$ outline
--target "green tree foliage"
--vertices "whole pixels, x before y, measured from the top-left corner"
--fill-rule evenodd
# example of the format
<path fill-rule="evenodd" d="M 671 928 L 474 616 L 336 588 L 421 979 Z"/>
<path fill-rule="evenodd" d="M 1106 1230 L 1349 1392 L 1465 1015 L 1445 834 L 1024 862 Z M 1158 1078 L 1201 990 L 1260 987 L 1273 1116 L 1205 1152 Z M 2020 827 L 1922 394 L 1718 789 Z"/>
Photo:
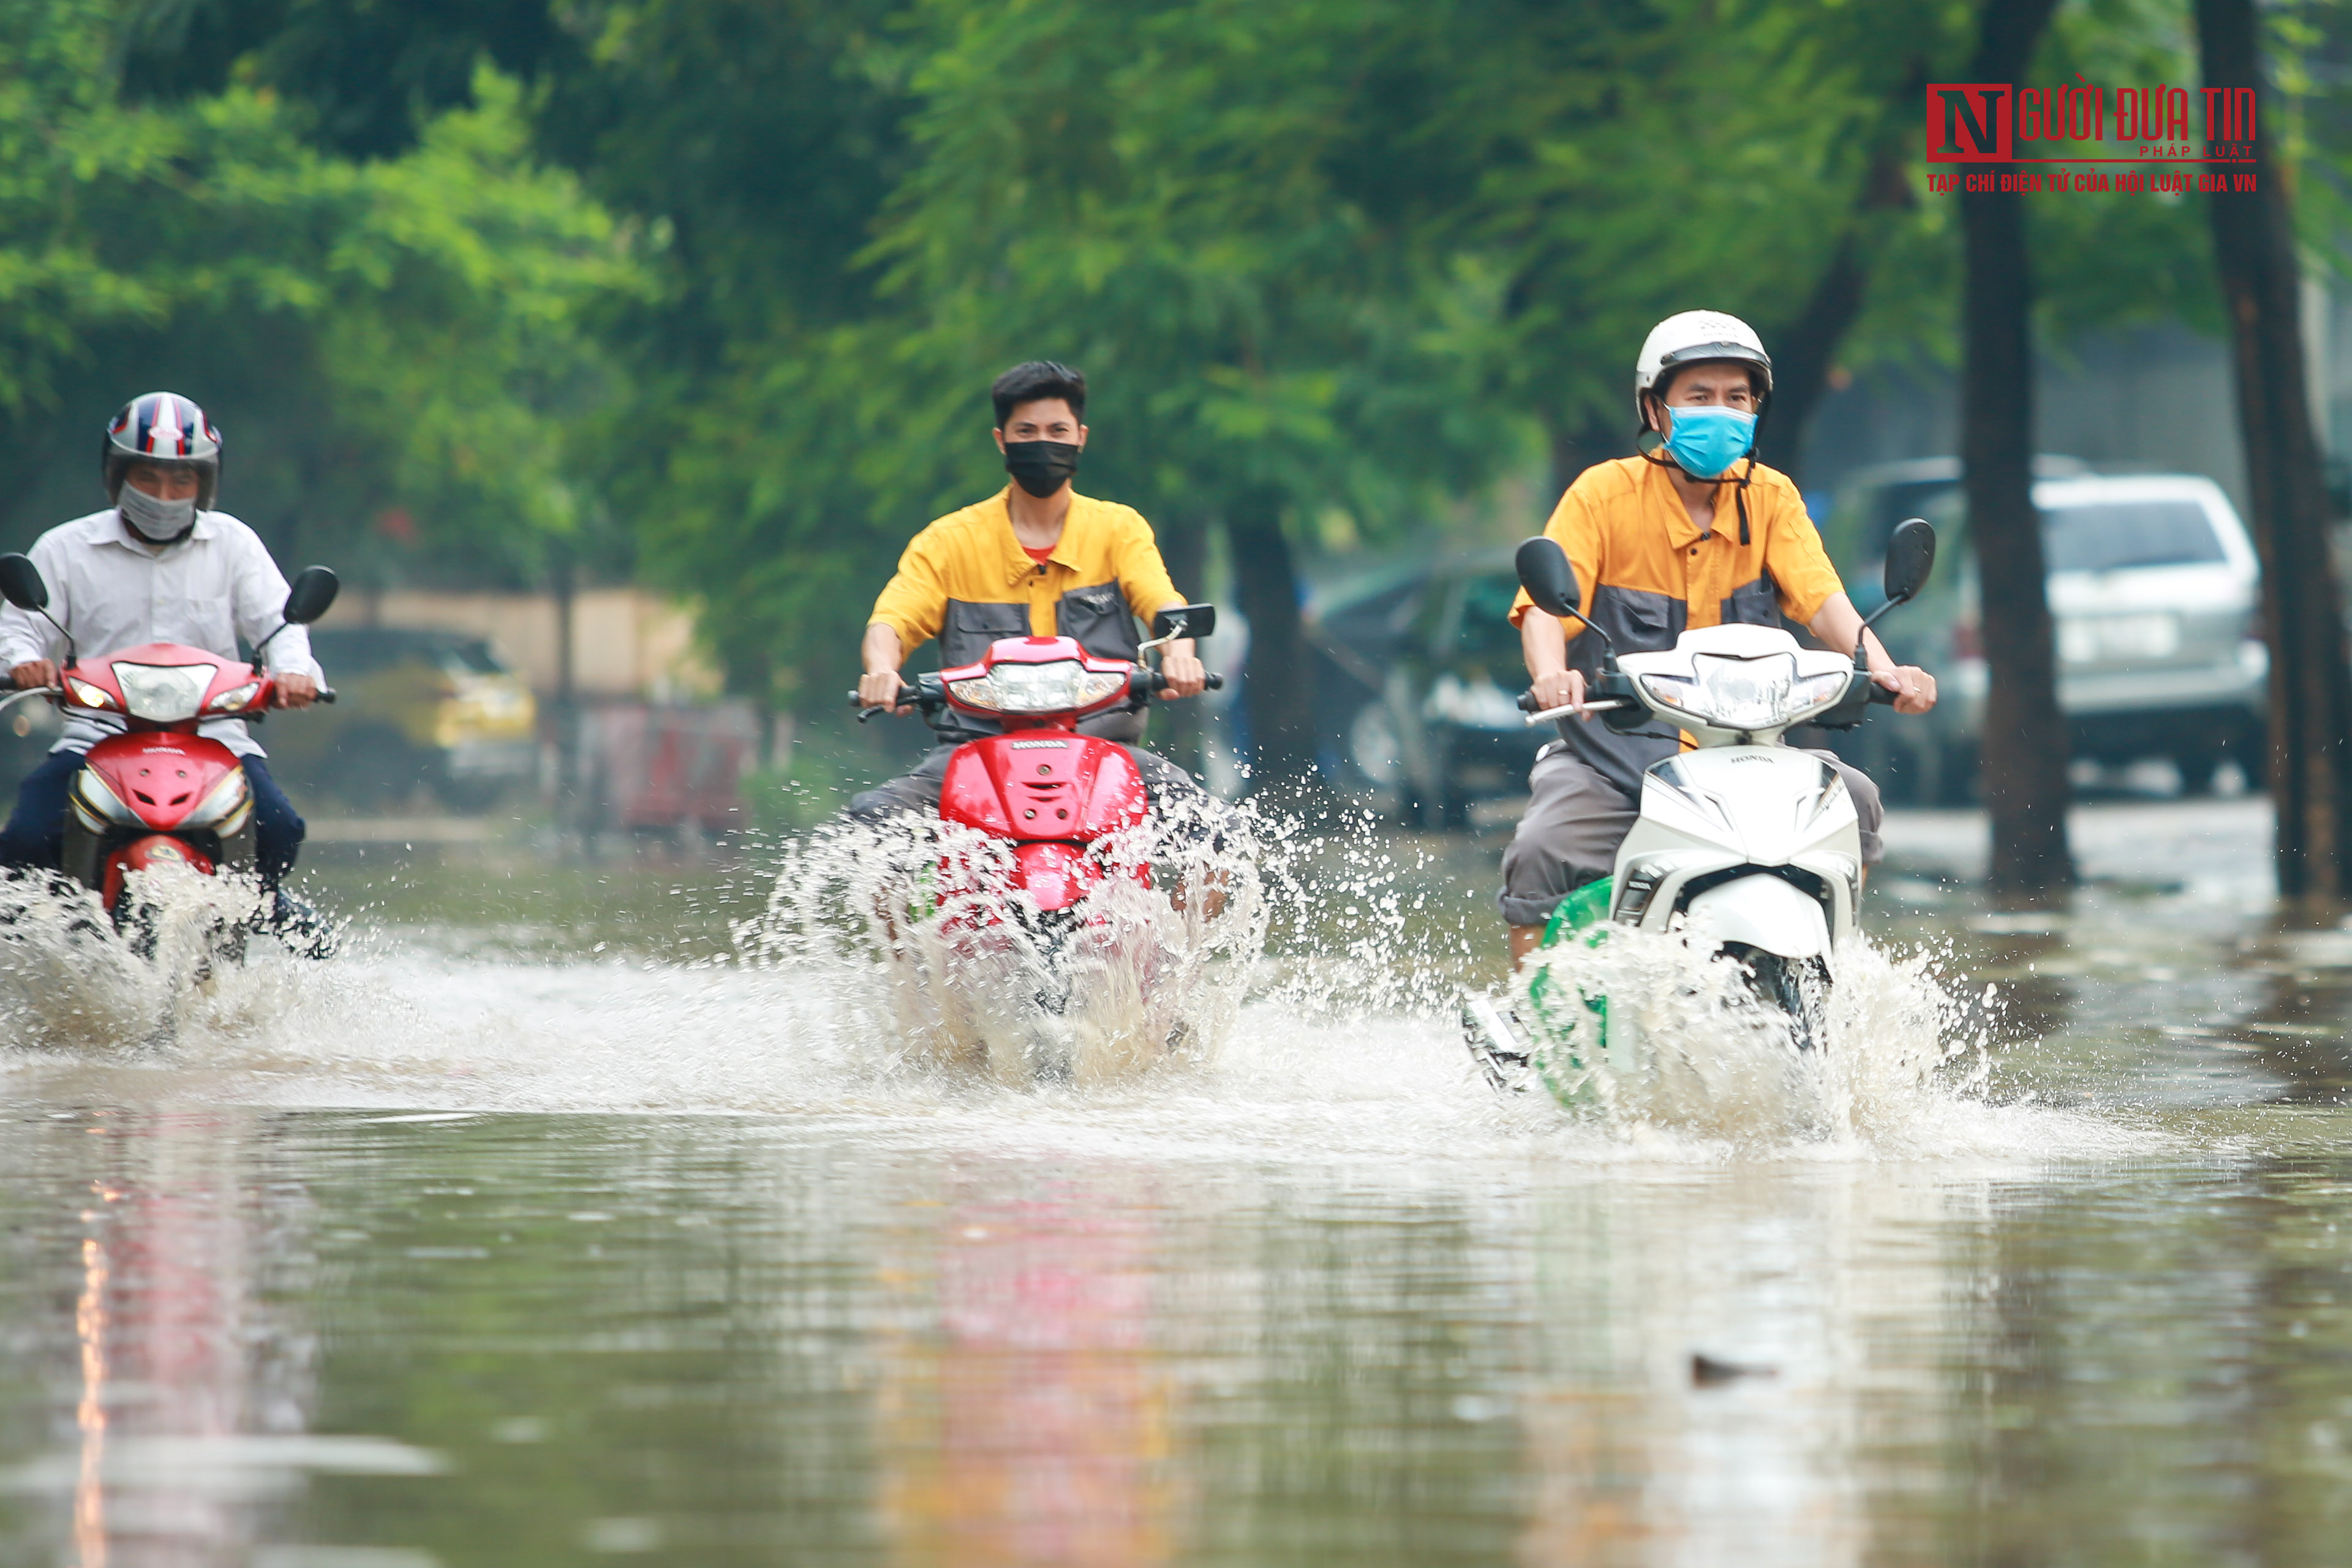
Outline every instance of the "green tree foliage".
<path fill-rule="evenodd" d="M 529 579 L 547 542 L 612 519 L 646 579 L 703 599 L 705 631 L 739 688 L 816 710 L 835 695 L 875 590 L 916 527 L 1003 482 L 986 433 L 985 382 L 1011 361 L 1045 354 L 1082 363 L 1097 384 L 1084 488 L 1138 504 L 1156 521 L 1188 590 L 1219 528 L 1279 655 L 1294 543 L 1334 515 L 1360 538 L 1412 541 L 1488 484 L 1549 460 L 1562 478 L 1630 435 L 1629 361 L 1653 321 L 1698 304 L 1747 314 L 1782 356 L 1793 412 L 1835 363 L 1957 363 L 1957 212 L 1918 194 L 1918 89 L 1965 64 L 1978 7 L 1948 0 L 25 0 L 0 26 L 0 406 L 19 431 L 66 417 L 78 445 L 100 412 L 147 384 L 222 386 L 245 502 L 283 538 L 329 542 L 386 577 L 424 568 Z M 2037 201 L 2028 212 L 2044 342 L 2145 319 L 2217 323 L 2203 237 L 2181 203 Z M 2195 79 L 2179 0 L 2066 0 L 2033 69 L 2111 82 Z"/>
<path fill-rule="evenodd" d="M 899 408 L 891 335 L 866 330 L 885 310 L 856 260 L 905 163 L 906 48 L 882 0 L 609 0 L 580 10 L 581 67 L 551 79 L 537 119 L 542 147 L 581 174 L 593 194 L 641 226 L 656 292 L 603 313 L 600 331 L 630 367 L 634 395 L 592 424 L 598 475 L 639 545 L 644 575 L 704 603 L 703 630 L 739 688 L 776 702 L 820 706 L 853 662 L 856 632 L 898 550 L 919 522 L 877 499 L 903 465 L 936 463 L 931 432 Z"/>
<path fill-rule="evenodd" d="M 225 504 L 248 516 L 282 549 L 337 561 L 363 583 L 419 576 L 518 582 L 535 575 L 545 543 L 595 521 L 570 444 L 583 417 L 612 393 L 608 357 L 583 327 L 591 307 L 643 292 L 631 239 L 565 175 L 533 164 L 520 89 L 507 78 L 478 74 L 475 107 L 436 116 L 404 156 L 362 163 L 312 147 L 299 115 L 267 90 L 240 84 L 174 103 L 125 103 L 115 91 L 113 8 L 73 0 L 10 8 L 0 89 L 0 429 L 37 476 L 5 503 L 16 539 L 97 505 L 95 435 L 120 401 L 163 384 L 204 401 L 228 437 Z"/>

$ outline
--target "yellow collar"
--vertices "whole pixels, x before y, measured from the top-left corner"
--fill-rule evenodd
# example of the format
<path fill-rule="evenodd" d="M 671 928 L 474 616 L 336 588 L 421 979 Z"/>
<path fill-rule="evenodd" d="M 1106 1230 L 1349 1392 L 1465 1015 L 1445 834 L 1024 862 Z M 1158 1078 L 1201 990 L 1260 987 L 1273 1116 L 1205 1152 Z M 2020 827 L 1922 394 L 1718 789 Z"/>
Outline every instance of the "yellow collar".
<path fill-rule="evenodd" d="M 1009 585 L 1034 574 L 1040 564 L 1024 551 L 1011 523 L 1009 502 L 1010 481 L 993 500 L 1003 525 L 1001 534 Z M 1062 530 L 1047 558 L 1048 563 L 1076 570 L 1081 563 L 1066 552 L 1070 546 L 1072 530 L 1085 499 L 1074 491 Z"/>

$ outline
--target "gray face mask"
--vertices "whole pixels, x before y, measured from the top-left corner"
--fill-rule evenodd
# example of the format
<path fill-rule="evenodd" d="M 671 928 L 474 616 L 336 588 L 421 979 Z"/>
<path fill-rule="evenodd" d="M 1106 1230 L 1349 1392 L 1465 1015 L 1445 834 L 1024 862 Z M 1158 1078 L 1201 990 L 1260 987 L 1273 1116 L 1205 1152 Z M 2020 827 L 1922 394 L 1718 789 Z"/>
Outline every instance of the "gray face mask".
<path fill-rule="evenodd" d="M 118 495 L 118 509 L 124 521 L 142 538 L 158 544 L 175 542 L 193 530 L 197 504 L 193 497 L 172 501 L 155 498 L 125 480 Z"/>

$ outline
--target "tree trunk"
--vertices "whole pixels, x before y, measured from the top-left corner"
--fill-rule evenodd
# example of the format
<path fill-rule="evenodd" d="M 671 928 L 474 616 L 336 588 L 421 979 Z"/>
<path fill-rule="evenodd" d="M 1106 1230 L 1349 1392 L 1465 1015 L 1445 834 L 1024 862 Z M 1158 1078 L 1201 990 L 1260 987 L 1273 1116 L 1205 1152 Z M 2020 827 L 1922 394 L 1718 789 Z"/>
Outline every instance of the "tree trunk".
<path fill-rule="evenodd" d="M 2225 181 L 2251 174 L 2252 188 L 2212 194 L 2209 208 L 2216 261 L 2232 327 L 2237 394 L 2270 653 L 2269 691 L 2270 786 L 2275 813 L 2275 874 L 2283 898 L 2339 900 L 2351 882 L 2352 769 L 2347 769 L 2347 735 L 2352 729 L 2352 681 L 2329 543 L 2329 505 L 2306 388 L 2300 326 L 2298 264 L 2285 175 L 2270 150 L 2284 124 L 2281 105 L 2261 85 L 2258 9 L 2253 0 L 2197 0 L 2197 22 L 2206 87 L 2257 89 L 2254 165 L 2212 165 Z"/>
<path fill-rule="evenodd" d="M 1775 356 L 1773 393 L 1756 440 L 1760 461 L 1799 479 L 1805 426 L 1824 391 L 1839 344 L 1861 310 L 1869 277 L 1853 230 L 1842 234 L 1802 312 L 1790 326 L 1774 334 L 1780 350 Z"/>
<path fill-rule="evenodd" d="M 1623 420 L 1614 422 L 1590 413 L 1573 431 L 1554 421 L 1548 439 L 1553 483 L 1552 494 L 1544 499 L 1547 510 L 1585 469 L 1596 464 L 1632 454 L 1635 424 L 1629 395 Z M 1545 519 L 1535 520 L 1538 528 Z"/>
<path fill-rule="evenodd" d="M 1269 491 L 1236 498 L 1224 520 L 1241 608 L 1249 625 L 1249 645 L 1242 693 L 1252 732 L 1254 788 L 1304 780 L 1312 773 L 1315 747 L 1310 670 L 1303 637 L 1297 576 L 1292 554 L 1281 527 L 1279 498 Z"/>
<path fill-rule="evenodd" d="M 1208 601 L 1211 596 L 1207 581 L 1207 530 L 1197 519 L 1185 518 L 1161 527 L 1156 531 L 1162 558 L 1177 592 L 1192 604 Z M 1154 702 L 1152 731 L 1159 733 L 1152 749 L 1180 766 L 1197 774 L 1202 771 L 1202 703 L 1196 700 L 1173 702 Z M 1199 650 L 1205 656 L 1211 649 L 1204 645 Z"/>
<path fill-rule="evenodd" d="M 1839 347 L 1864 307 L 1870 278 L 1869 254 L 1876 252 L 1871 220 L 1876 213 L 1916 206 L 1916 199 L 1907 165 L 1917 133 L 1916 108 L 1925 84 L 1925 69 L 1915 63 L 1891 94 L 1854 205 L 1801 312 L 1766 341 L 1774 348 L 1774 392 L 1757 437 L 1759 460 L 1800 481 L 1809 421 L 1828 387 Z"/>
<path fill-rule="evenodd" d="M 2069 736 L 2058 702 L 2041 524 L 2031 496 L 2034 433 L 2031 332 L 2032 283 L 2021 195 L 1996 190 L 1960 194 L 1966 265 L 1961 452 L 1969 522 L 1979 569 L 1982 635 L 1990 682 L 1979 744 L 1981 778 L 1991 826 L 1990 885 L 1997 894 L 2035 894 L 2071 885 L 2074 876 L 2067 838 Z M 1979 49 L 1967 81 L 2012 83 L 2021 80 L 2055 0 L 1985 0 Z"/>

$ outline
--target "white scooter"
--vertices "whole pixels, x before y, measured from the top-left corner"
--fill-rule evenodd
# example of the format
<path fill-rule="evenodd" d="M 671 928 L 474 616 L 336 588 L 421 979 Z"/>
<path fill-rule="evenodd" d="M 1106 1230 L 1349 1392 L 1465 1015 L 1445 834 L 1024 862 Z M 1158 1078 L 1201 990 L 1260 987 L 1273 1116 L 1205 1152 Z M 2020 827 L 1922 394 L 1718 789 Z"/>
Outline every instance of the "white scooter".
<path fill-rule="evenodd" d="M 1690 735 L 1696 745 L 1652 765 L 1643 778 L 1638 818 L 1618 851 L 1612 877 L 1572 894 L 1553 916 L 1544 944 L 1594 940 L 1601 924 L 1681 934 L 1698 951 L 1727 953 L 1740 963 L 1759 999 L 1785 1012 L 1799 1049 L 1818 1045 L 1832 955 L 1855 932 L 1863 869 L 1856 812 L 1836 771 L 1783 739 L 1798 724 L 1845 729 L 1860 724 L 1868 702 L 1892 702 L 1894 694 L 1869 678 L 1864 656 L 1805 649 L 1783 629 L 1738 625 L 1686 631 L 1671 651 L 1618 656 L 1601 629 L 1606 665 L 1588 702 L 1529 714 L 1530 724 L 1593 712 L 1624 733 L 1660 721 Z M 1492 996 L 1465 997 L 1462 1018 L 1470 1052 L 1497 1088 L 1522 1088 L 1537 1075 L 1564 1099 L 1581 1098 L 1594 1065 L 1636 1073 L 1647 1063 L 1637 1019 L 1610 1016 L 1606 998 L 1581 994 L 1573 1006 L 1549 994 L 1549 966 L 1533 961 L 1523 969 L 1522 995 L 1507 1009 Z M 1558 543 L 1538 536 L 1518 549 L 1517 574 L 1534 604 L 1556 617 L 1583 621 L 1572 569 Z M 1934 530 L 1916 518 L 1895 529 L 1885 558 L 1885 603 L 1864 625 L 1916 595 L 1933 567 Z"/>

